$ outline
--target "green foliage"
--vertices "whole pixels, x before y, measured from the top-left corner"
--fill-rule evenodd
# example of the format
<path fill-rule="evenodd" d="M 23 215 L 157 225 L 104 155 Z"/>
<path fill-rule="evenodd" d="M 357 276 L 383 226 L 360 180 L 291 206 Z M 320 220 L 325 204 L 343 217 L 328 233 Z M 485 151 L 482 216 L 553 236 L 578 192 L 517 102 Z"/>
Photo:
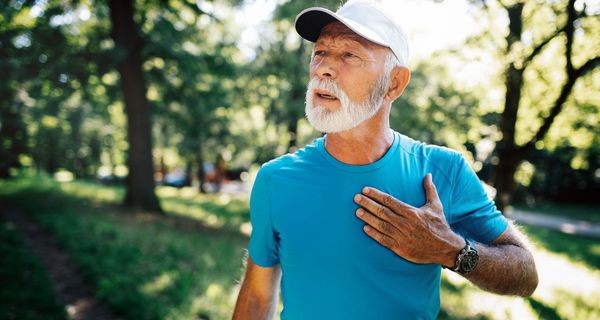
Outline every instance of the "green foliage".
<path fill-rule="evenodd" d="M 591 205 L 597 203 L 600 190 L 600 184 L 598 179 L 600 164 L 600 149 L 595 148 L 585 149 L 577 149 L 573 147 L 557 147 L 553 152 L 545 149 L 533 151 L 527 163 L 532 169 L 530 182 L 519 188 L 515 200 L 535 207 L 537 202 L 544 203 L 545 199 L 550 199 L 555 202 L 585 204 Z M 576 212 L 571 213 L 573 217 L 581 216 Z"/>
<path fill-rule="evenodd" d="M 482 123 L 478 116 L 480 112 L 477 98 L 471 94 L 462 92 L 454 83 L 447 80 L 450 76 L 447 68 L 435 62 L 429 62 L 428 64 L 420 63 L 411 72 L 411 80 L 405 92 L 392 107 L 390 114 L 390 123 L 391 127 L 411 137 L 425 142 L 448 146 L 465 152 L 464 147 L 468 142 L 472 144 L 482 138 L 478 135 L 472 136 L 471 131 L 481 127 Z"/>
<path fill-rule="evenodd" d="M 114 174 L 115 168 L 125 164 L 125 153 L 128 147 L 121 95 L 117 87 L 119 76 L 115 68 L 119 55 L 110 36 L 111 26 L 106 3 L 89 1 L 75 2 L 48 1 L 39 3 L 13 1 L 2 9 L 0 22 L 2 51 L 0 68 L 9 78 L 0 85 L 2 94 L 0 118 L 3 140 L 0 144 L 3 176 L 7 176 L 10 168 L 17 168 L 23 165 L 37 168 L 52 173 L 63 167 L 81 177 L 93 176 L 102 165 Z M 174 151 L 182 161 L 173 163 L 177 165 L 195 160 L 202 164 L 201 154 L 203 146 L 206 152 L 221 152 L 227 140 L 227 118 L 215 111 L 230 107 L 237 57 L 234 29 L 228 29 L 228 17 L 223 19 L 199 9 L 197 5 L 188 1 L 151 2 L 138 6 L 136 14 L 144 44 L 143 58 L 148 86 L 147 95 L 156 118 L 156 140 L 159 148 Z M 230 1 L 216 6 L 230 11 L 240 1 Z"/>
<path fill-rule="evenodd" d="M 306 88 L 308 81 L 309 62 L 312 51 L 312 43 L 302 39 L 296 34 L 293 23 L 297 14 L 304 9 L 311 6 L 323 6 L 335 10 L 340 3 L 339 1 L 288 1 L 279 5 L 275 10 L 271 24 L 274 36 L 272 41 L 261 44 L 257 49 L 257 55 L 249 71 L 254 75 L 255 81 L 249 85 L 256 88 L 259 94 L 252 97 L 264 105 L 266 118 L 278 126 L 277 130 L 284 139 L 280 142 L 286 145 L 285 151 L 292 151 L 318 136 L 318 132 L 312 131 L 305 136 L 301 129 L 304 113 L 304 104 Z M 275 150 L 274 154 L 282 154 L 281 150 Z M 261 157 L 259 162 L 265 162 Z"/>
<path fill-rule="evenodd" d="M 31 320 L 36 319 L 68 319 L 64 307 L 59 304 L 54 294 L 53 286 L 46 272 L 38 259 L 33 256 L 11 223 L 0 220 L 0 282 L 2 286 L 0 293 L 0 318 L 8 320 L 15 319 Z"/>
<path fill-rule="evenodd" d="M 40 3 L 15 1 L 3 7 L 1 24 L 3 50 L 8 56 L 2 60 L 8 80 L 1 82 L 4 94 L 2 110 L 17 109 L 17 115 L 12 121 L 18 128 L 18 123 L 26 124 L 26 128 L 3 134 L 3 138 L 20 148 L 7 150 L 10 156 L 18 160 L 9 167 L 32 166 L 51 172 L 64 167 L 80 176 L 93 175 L 99 164 L 102 144 L 108 129 L 101 123 L 105 109 L 102 105 L 111 100 L 106 98 L 114 94 L 114 89 L 101 85 L 99 80 L 108 70 L 111 63 L 109 43 L 102 41 L 102 37 L 108 35 L 106 24 L 94 23 L 104 16 L 100 13 L 85 20 L 79 14 L 89 8 L 88 3 L 71 4 L 58 1 L 51 1 Z M 6 122 L 4 115 L 0 120 Z"/>
<path fill-rule="evenodd" d="M 342 1 L 283 1 L 276 7 L 272 20 L 263 27 L 254 57 L 244 57 L 237 45 L 243 34 L 235 15 L 241 1 L 174 1 L 136 2 L 136 19 L 143 42 L 143 66 L 153 118 L 154 165 L 162 173 L 185 168 L 190 183 L 193 176 L 201 176 L 204 163 L 224 159 L 230 167 L 247 169 L 306 144 L 319 135 L 304 119 L 304 99 L 312 44 L 301 39 L 294 31 L 293 22 L 297 13 L 306 7 L 318 5 L 335 10 Z M 119 55 L 110 36 L 111 28 L 107 3 L 100 1 L 52 1 L 10 1 L 0 9 L 0 71 L 5 77 L 0 83 L 0 178 L 14 175 L 20 167 L 53 173 L 65 169 L 80 177 L 91 177 L 99 172 L 126 176 L 127 126 L 115 63 Z M 459 46 L 435 53 L 414 64 L 410 86 L 392 107 L 390 123 L 394 129 L 425 142 L 446 145 L 464 153 L 484 180 L 490 181 L 490 173 L 498 162 L 498 155 L 480 146 L 496 147 L 502 136 L 499 130 L 504 93 L 503 72 L 507 63 L 521 60 L 565 22 L 564 3 L 556 2 L 546 5 L 526 0 L 524 10 L 524 37 L 508 52 L 503 47 L 506 30 L 505 11 L 495 2 L 473 3 L 473 9 L 483 30 Z M 529 183 L 521 185 L 528 197 L 552 198 L 565 193 L 546 178 L 557 172 L 545 164 L 560 160 L 570 185 L 570 190 L 586 189 L 586 194 L 594 194 L 599 185 L 598 174 L 600 103 L 600 74 L 596 69 L 580 79 L 545 139 L 535 144 L 538 151 L 529 161 L 535 167 Z M 525 73 L 522 104 L 517 123 L 517 139 L 520 144 L 530 138 L 557 95 L 566 77 L 562 72 L 564 39 L 562 34 L 544 47 Z M 577 21 L 572 60 L 577 67 L 595 53 L 599 43 L 594 35 L 600 26 L 593 6 L 586 6 L 587 15 Z"/>

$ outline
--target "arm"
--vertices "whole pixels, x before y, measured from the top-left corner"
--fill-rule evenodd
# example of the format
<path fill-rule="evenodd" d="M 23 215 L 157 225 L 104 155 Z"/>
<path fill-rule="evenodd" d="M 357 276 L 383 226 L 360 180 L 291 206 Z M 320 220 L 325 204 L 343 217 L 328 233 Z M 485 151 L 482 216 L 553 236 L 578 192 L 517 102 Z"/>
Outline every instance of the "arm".
<path fill-rule="evenodd" d="M 265 268 L 257 265 L 248 256 L 247 264 L 247 268 L 238 297 L 234 311 L 233 320 L 258 319 L 272 319 L 278 305 L 279 289 L 279 285 L 281 277 L 280 265 Z"/>
<path fill-rule="evenodd" d="M 398 255 L 412 262 L 424 264 L 431 263 L 454 267 L 458 253 L 465 245 L 464 239 L 452 231 L 445 218 L 442 205 L 429 173 L 424 180 L 424 187 L 427 198 L 426 204 L 419 208 L 413 207 L 391 196 L 373 188 L 365 188 L 362 194 L 355 196 L 355 201 L 361 206 L 355 214 L 366 223 L 364 230 L 372 238 Z M 527 247 L 523 236 L 510 225 L 490 246 L 479 244 L 475 245 L 480 258 L 479 265 L 465 277 L 482 288 L 495 293 L 526 296 L 531 295 L 537 286 L 538 278 L 533 258 Z"/>
<path fill-rule="evenodd" d="M 528 249 L 527 241 L 524 236 L 515 228 L 510 223 L 507 228 L 491 245 L 475 244 L 477 250 L 480 258 L 479 263 L 474 271 L 464 276 L 473 283 L 485 290 L 500 294 L 525 296 L 530 296 L 536 288 L 538 283 L 538 276 L 533 257 L 531 253 Z"/>

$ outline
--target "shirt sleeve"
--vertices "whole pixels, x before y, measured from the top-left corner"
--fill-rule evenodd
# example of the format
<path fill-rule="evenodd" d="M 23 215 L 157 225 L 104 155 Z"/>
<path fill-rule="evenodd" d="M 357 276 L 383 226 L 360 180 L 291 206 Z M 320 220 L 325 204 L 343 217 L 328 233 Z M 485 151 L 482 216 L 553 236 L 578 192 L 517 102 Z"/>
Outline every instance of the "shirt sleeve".
<path fill-rule="evenodd" d="M 276 233 L 273 227 L 271 215 L 270 197 L 267 180 L 268 176 L 264 167 L 259 170 L 253 186 L 250 199 L 250 211 L 252 230 L 249 246 L 249 255 L 256 264 L 263 267 L 269 267 L 279 263 L 278 245 Z"/>
<path fill-rule="evenodd" d="M 462 236 L 480 243 L 488 244 L 495 240 L 508 226 L 508 222 L 496 207 L 493 201 L 489 199 L 480 180 L 461 155 L 457 153 L 457 172 L 455 176 L 451 198 L 451 208 L 452 222 L 451 227 Z"/>

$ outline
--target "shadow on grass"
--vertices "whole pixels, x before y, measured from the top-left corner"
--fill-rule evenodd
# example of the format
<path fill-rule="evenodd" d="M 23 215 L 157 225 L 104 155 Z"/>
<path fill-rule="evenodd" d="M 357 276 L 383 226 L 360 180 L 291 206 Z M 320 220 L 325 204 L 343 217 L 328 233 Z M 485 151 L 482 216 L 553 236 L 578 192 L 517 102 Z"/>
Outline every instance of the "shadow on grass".
<path fill-rule="evenodd" d="M 590 238 L 581 236 L 569 235 L 539 227 L 526 226 L 522 226 L 532 241 L 542 246 L 550 251 L 563 254 L 572 260 L 580 262 L 594 269 L 600 269 L 600 240 Z"/>
<path fill-rule="evenodd" d="M 55 236 L 61 245 L 81 268 L 84 278 L 96 289 L 96 297 L 106 302 L 115 313 L 129 319 L 229 319 L 238 279 L 242 276 L 242 259 L 247 243 L 247 238 L 236 232 L 205 226 L 200 222 L 188 217 L 129 214 L 112 203 L 66 193 L 60 185 L 51 181 L 30 179 L 30 181 L 0 181 L 0 199 L 32 216 L 41 226 Z"/>
<path fill-rule="evenodd" d="M 0 219 L 0 281 L 1 285 L 0 292 L 0 319 L 54 319 L 58 320 L 67 319 L 67 315 L 64 309 L 55 296 L 53 286 L 41 263 L 29 250 L 25 243 L 12 224 Z"/>
<path fill-rule="evenodd" d="M 559 289 L 552 292 L 560 303 L 555 309 L 561 313 L 565 319 L 600 319 L 600 311 L 598 307 L 598 292 L 594 293 L 590 296 L 585 297 L 581 296 L 574 296 L 573 293 L 563 289 Z"/>
<path fill-rule="evenodd" d="M 437 319 L 440 320 L 489 320 L 490 318 L 485 315 L 479 315 L 467 316 L 460 314 L 470 309 L 468 305 L 468 299 L 465 295 L 466 291 L 466 285 L 457 285 L 452 283 L 446 279 L 443 278 L 441 282 L 441 302 L 442 306 Z M 450 301 L 443 301 L 446 299 Z"/>
<path fill-rule="evenodd" d="M 549 320 L 562 320 L 562 319 L 555 309 L 532 297 L 527 297 L 527 301 L 533 310 L 539 317 L 540 319 Z"/>
<path fill-rule="evenodd" d="M 207 196 L 203 196 L 201 200 L 197 199 L 188 199 L 170 196 L 162 196 L 161 199 L 162 206 L 170 213 L 182 217 L 191 217 L 195 220 L 199 220 L 217 225 L 223 229 L 231 231 L 239 231 L 240 225 L 250 220 L 249 211 L 246 202 L 239 199 L 233 199 L 227 200 L 225 205 L 218 203 L 218 196 L 211 195 Z"/>

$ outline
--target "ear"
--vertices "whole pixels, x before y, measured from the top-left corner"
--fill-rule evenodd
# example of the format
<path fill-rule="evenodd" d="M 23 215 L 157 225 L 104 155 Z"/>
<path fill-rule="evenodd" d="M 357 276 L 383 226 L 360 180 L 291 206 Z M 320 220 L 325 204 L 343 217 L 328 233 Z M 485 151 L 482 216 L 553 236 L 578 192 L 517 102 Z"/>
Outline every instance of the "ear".
<path fill-rule="evenodd" d="M 396 99 L 401 95 L 408 84 L 410 79 L 410 70 L 405 67 L 394 67 L 391 73 L 389 85 L 388 90 L 386 94 L 385 99 L 393 102 Z"/>

